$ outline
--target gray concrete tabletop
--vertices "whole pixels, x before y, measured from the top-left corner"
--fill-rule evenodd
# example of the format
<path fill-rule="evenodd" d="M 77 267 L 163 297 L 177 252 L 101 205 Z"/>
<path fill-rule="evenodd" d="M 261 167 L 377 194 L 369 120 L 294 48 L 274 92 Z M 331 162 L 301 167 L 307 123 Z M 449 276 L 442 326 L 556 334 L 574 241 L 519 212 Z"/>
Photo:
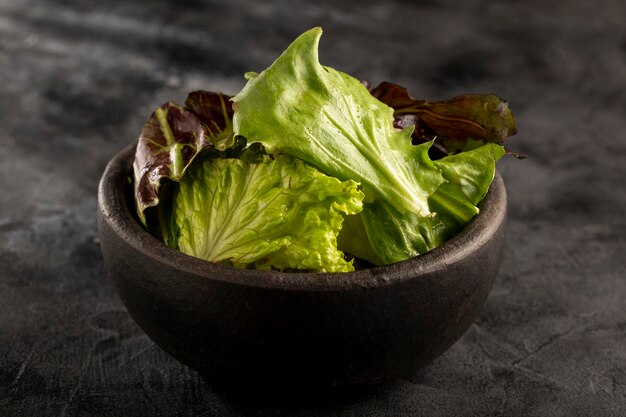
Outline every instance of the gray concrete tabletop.
<path fill-rule="evenodd" d="M 0 0 L 0 416 L 130 416 L 134 415 L 281 416 L 577 416 L 626 416 L 626 120 L 626 2 L 618 0 L 440 1 L 252 1 Z M 322 63 L 375 83 L 386 80 L 407 86 L 415 96 L 437 100 L 468 92 L 493 92 L 508 100 L 517 118 L 518 135 L 509 139 L 509 147 L 530 157 L 524 160 L 506 158 L 498 163 L 508 189 L 509 215 L 504 259 L 493 290 L 478 319 L 448 352 L 409 378 L 360 392 L 257 396 L 221 389 L 161 351 L 132 321 L 107 278 L 98 244 L 95 216 L 97 183 L 107 161 L 118 151 L 135 140 L 146 118 L 156 106 L 170 99 L 181 103 L 189 90 L 204 89 L 236 93 L 244 85 L 243 72 L 263 70 L 298 34 L 316 25 L 324 28 L 320 54 Z"/>

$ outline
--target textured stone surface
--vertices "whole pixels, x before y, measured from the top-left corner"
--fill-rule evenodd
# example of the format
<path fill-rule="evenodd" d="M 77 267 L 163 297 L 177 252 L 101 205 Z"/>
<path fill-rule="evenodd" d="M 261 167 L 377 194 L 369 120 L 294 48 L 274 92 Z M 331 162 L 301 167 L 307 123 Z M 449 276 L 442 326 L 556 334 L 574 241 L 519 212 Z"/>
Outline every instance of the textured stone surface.
<path fill-rule="evenodd" d="M 0 415 L 166 415 L 263 416 L 626 415 L 626 243 L 626 168 L 626 3 L 617 0 L 579 1 L 376 1 L 324 2 L 180 1 L 1 0 L 0 5 L 0 317 Z M 509 100 L 518 120 L 519 135 L 510 141 L 510 148 L 531 155 L 526 161 L 505 160 L 499 165 L 509 190 L 509 227 L 504 261 L 497 282 L 477 322 L 452 349 L 412 378 L 362 392 L 318 393 L 298 397 L 256 396 L 217 388 L 157 349 L 130 319 L 107 280 L 97 242 L 95 223 L 97 182 L 107 160 L 136 137 L 150 111 L 168 98 L 181 102 L 188 91 L 199 88 L 236 92 L 243 84 L 243 71 L 264 69 L 299 32 L 316 25 L 324 26 L 321 62 L 375 83 L 386 79 L 408 86 L 414 95 L 437 99 L 463 92 L 495 92 Z"/>

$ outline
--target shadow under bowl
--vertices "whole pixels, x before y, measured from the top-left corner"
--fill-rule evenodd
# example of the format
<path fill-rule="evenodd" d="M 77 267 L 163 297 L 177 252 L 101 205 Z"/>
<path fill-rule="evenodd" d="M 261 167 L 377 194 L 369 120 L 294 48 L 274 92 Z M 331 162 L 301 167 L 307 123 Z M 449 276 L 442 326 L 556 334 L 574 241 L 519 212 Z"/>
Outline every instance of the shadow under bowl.
<path fill-rule="evenodd" d="M 487 297 L 498 271 L 503 245 L 506 214 L 506 190 L 498 173 L 481 205 L 481 212 L 464 230 L 441 246 L 425 254 L 396 264 L 344 273 L 286 273 L 274 271 L 243 270 L 212 263 L 186 255 L 169 247 L 146 231 L 133 216 L 134 202 L 128 200 L 128 177 L 131 173 L 134 149 L 131 145 L 110 160 L 102 177 L 98 192 L 98 223 L 101 247 L 107 268 L 121 298 L 131 316 L 155 343 L 178 360 L 212 379 L 263 384 L 271 383 L 322 386 L 364 385 L 409 375 L 447 350 L 470 326 Z"/>

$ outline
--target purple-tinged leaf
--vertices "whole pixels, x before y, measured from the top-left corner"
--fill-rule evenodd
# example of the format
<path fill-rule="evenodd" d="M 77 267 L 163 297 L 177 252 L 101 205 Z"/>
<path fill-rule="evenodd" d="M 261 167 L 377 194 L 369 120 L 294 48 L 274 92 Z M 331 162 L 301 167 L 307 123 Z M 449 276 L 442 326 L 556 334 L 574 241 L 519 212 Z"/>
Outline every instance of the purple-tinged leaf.
<path fill-rule="evenodd" d="M 414 142 L 419 143 L 430 141 L 436 136 L 438 141 L 450 154 L 463 149 L 469 139 L 490 143 L 502 144 L 506 138 L 516 133 L 515 121 L 506 101 L 492 94 L 469 94 L 458 96 L 448 100 L 436 101 L 431 102 L 423 99 L 416 99 L 410 96 L 407 89 L 393 83 L 385 82 L 371 90 L 371 94 L 394 109 L 394 117 L 398 127 L 406 127 L 412 124 L 416 126 L 412 137 Z"/>
<path fill-rule="evenodd" d="M 146 226 L 146 218 L 144 212 L 147 208 L 156 206 L 159 202 L 159 192 L 162 180 L 166 178 L 176 182 L 180 181 L 188 166 L 200 151 L 212 144 L 200 120 L 195 114 L 172 102 L 167 102 L 155 110 L 141 132 L 138 142 L 133 165 L 134 175 L 134 193 L 137 207 L 137 213 L 142 223 Z"/>
<path fill-rule="evenodd" d="M 145 125 L 140 135 L 134 162 L 134 190 L 138 216 L 145 226 L 147 223 L 145 210 L 158 205 L 163 180 L 167 179 L 179 183 L 188 167 L 197 155 L 205 149 L 214 149 L 219 153 L 226 155 L 230 152 L 240 152 L 245 143 L 234 140 L 232 126 L 233 111 L 230 96 L 220 93 L 205 91 L 195 91 L 188 95 L 184 108 L 172 102 L 168 102 L 157 108 Z"/>
<path fill-rule="evenodd" d="M 232 130 L 233 109 L 230 100 L 231 96 L 220 93 L 199 90 L 190 93 L 185 102 L 185 107 L 199 118 L 215 148 L 220 151 L 230 148 L 234 145 Z"/>

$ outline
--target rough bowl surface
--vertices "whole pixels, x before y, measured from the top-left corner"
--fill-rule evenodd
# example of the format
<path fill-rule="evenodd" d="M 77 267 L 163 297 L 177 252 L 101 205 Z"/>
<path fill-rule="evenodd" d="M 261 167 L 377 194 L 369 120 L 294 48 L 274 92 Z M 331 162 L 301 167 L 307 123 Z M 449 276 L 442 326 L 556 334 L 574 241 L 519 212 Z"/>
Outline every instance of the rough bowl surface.
<path fill-rule="evenodd" d="M 131 213 L 133 202 L 127 200 L 125 190 L 135 148 L 129 146 L 109 162 L 100 182 L 98 220 L 101 247 L 110 276 L 131 316 L 155 343 L 178 360 L 210 377 L 264 382 L 277 381 L 290 384 L 339 385 L 367 384 L 408 375 L 444 352 L 468 329 L 487 297 L 500 264 L 506 214 L 506 193 L 501 177 L 497 175 L 482 205 L 480 215 L 458 235 L 440 247 L 424 255 L 392 265 L 339 274 L 286 273 L 234 269 L 193 258 L 168 247 L 144 230 Z"/>

